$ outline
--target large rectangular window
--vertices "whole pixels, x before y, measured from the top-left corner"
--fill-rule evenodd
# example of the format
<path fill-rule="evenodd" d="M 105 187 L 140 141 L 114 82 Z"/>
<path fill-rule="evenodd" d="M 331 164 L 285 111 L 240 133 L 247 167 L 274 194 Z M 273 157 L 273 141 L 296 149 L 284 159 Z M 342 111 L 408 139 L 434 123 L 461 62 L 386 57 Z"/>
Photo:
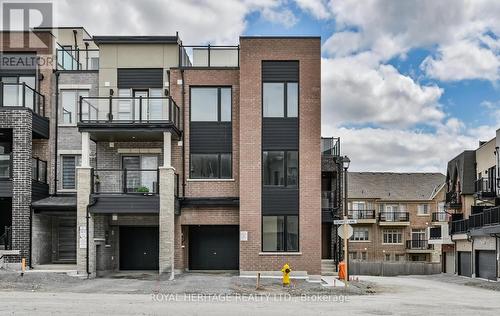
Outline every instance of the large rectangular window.
<path fill-rule="evenodd" d="M 297 252 L 299 249 L 299 233 L 298 216 L 294 215 L 286 215 L 282 216 L 262 216 L 262 228 L 263 232 L 262 237 L 262 251 L 267 252 Z"/>
<path fill-rule="evenodd" d="M 191 122 L 231 122 L 231 107 L 232 103 L 231 92 L 231 88 L 227 87 L 191 87 Z"/>
<path fill-rule="evenodd" d="M 265 186 L 272 186 L 297 187 L 298 183 L 298 151 L 263 151 L 263 182 Z"/>
<path fill-rule="evenodd" d="M 79 118 L 77 116 L 79 113 L 79 103 L 80 97 L 88 97 L 89 95 L 88 90 L 61 90 L 60 94 L 61 100 L 61 112 L 59 120 L 60 124 L 76 124 Z M 88 119 L 88 114 L 89 113 L 85 112 L 81 114 L 83 119 Z"/>
<path fill-rule="evenodd" d="M 402 230 L 400 229 L 384 229 L 383 232 L 383 243 L 386 244 L 402 244 Z"/>
<path fill-rule="evenodd" d="M 263 82 L 263 117 L 298 117 L 298 82 Z"/>
<path fill-rule="evenodd" d="M 369 229 L 366 227 L 354 227 L 353 230 L 353 234 L 350 239 L 354 241 L 369 241 Z"/>
<path fill-rule="evenodd" d="M 231 166 L 231 153 L 209 153 L 197 154 L 194 153 L 190 155 L 191 159 L 190 178 L 195 179 L 230 179 L 232 175 Z"/>
<path fill-rule="evenodd" d="M 64 155 L 61 160 L 62 166 L 62 189 L 67 190 L 72 190 L 76 189 L 76 168 L 80 162 L 80 156 L 72 155 Z"/>

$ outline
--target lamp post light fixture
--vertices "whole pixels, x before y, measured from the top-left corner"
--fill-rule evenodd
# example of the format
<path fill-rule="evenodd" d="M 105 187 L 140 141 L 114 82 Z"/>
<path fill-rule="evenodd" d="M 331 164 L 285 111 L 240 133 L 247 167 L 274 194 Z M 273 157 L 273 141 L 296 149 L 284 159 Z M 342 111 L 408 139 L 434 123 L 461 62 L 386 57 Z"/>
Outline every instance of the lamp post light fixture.
<path fill-rule="evenodd" d="M 348 261 L 349 257 L 348 256 L 349 252 L 348 251 L 348 226 L 347 222 L 348 218 L 348 176 L 347 171 L 349 167 L 350 163 L 350 159 L 345 155 L 342 159 L 342 164 L 344 171 L 344 201 L 343 199 L 344 215 L 343 217 L 344 221 L 344 256 L 345 270 L 346 268 L 345 275 L 345 281 L 348 282 L 349 278 Z"/>

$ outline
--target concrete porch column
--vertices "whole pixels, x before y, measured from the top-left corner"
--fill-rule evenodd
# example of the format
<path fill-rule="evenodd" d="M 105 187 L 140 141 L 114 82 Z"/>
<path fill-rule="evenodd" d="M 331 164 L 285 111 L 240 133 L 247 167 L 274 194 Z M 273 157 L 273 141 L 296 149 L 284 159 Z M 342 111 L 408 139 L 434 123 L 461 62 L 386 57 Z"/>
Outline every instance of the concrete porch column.
<path fill-rule="evenodd" d="M 174 258 L 174 232 L 175 228 L 174 221 L 175 195 L 174 197 L 175 177 L 175 170 L 171 165 L 171 132 L 164 132 L 164 148 L 163 152 L 164 158 L 164 165 L 159 168 L 159 193 L 160 199 L 159 222 L 159 238 L 160 242 L 159 257 L 159 273 L 170 272 L 173 266 Z"/>
<path fill-rule="evenodd" d="M 85 275 L 89 272 L 89 277 L 95 277 L 96 268 L 95 263 L 94 227 L 93 217 L 89 214 L 88 232 L 87 229 L 87 208 L 89 204 L 91 189 L 91 174 L 92 168 L 88 167 L 77 167 L 77 234 L 76 238 L 77 244 L 76 243 L 77 251 L 77 268 L 78 274 Z M 87 238 L 88 240 L 88 252 L 89 256 L 88 271 L 87 270 Z"/>

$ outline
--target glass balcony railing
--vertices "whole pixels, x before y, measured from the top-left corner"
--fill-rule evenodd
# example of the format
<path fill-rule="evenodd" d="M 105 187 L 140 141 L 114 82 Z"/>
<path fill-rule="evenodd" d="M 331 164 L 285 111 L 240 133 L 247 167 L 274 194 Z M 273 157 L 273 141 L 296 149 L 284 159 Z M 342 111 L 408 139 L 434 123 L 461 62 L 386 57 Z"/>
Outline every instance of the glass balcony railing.
<path fill-rule="evenodd" d="M 180 118 L 180 109 L 171 97 L 112 97 L 81 97 L 79 102 L 80 110 L 79 122 L 85 124 L 111 124 L 115 123 L 128 124 L 155 123 L 170 123 L 179 128 Z"/>
<path fill-rule="evenodd" d="M 321 151 L 322 155 L 325 155 L 340 156 L 340 138 L 330 137 L 322 137 L 321 140 Z"/>
<path fill-rule="evenodd" d="M 139 194 L 148 195 L 157 194 L 159 189 L 159 169 L 95 169 L 93 172 L 93 182 L 92 193 L 97 194 Z"/>
<path fill-rule="evenodd" d="M 47 183 L 47 162 L 35 157 L 33 158 L 32 159 L 32 180 L 42 183 Z"/>
<path fill-rule="evenodd" d="M 57 70 L 72 71 L 99 70 L 99 49 L 72 49 L 60 47 L 56 51 Z"/>
<path fill-rule="evenodd" d="M 180 46 L 180 67 L 239 67 L 239 46 L 218 46 L 208 45 L 204 46 L 198 45 L 190 45 L 186 46 Z"/>
<path fill-rule="evenodd" d="M 11 153 L 9 154 L 0 154 L 0 179 L 8 179 L 12 178 L 12 155 Z"/>
<path fill-rule="evenodd" d="M 12 83 L 0 82 L 0 106 L 9 107 L 25 107 L 31 109 L 35 113 L 42 116 L 45 116 L 45 96 L 41 94 L 25 83 Z"/>

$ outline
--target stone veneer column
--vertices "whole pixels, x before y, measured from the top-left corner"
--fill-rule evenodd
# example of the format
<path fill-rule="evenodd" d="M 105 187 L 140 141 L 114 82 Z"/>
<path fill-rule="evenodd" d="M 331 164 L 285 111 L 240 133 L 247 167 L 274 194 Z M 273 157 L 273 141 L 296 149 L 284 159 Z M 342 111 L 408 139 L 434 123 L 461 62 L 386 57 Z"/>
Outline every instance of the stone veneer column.
<path fill-rule="evenodd" d="M 91 172 L 92 168 L 88 167 L 77 167 L 77 246 L 77 268 L 78 274 L 87 275 L 87 243 L 85 239 L 85 235 L 88 239 L 89 255 L 89 268 L 90 276 L 94 278 L 96 269 L 95 266 L 95 247 L 93 237 L 94 226 L 93 217 L 89 216 L 88 232 L 84 234 L 87 229 L 87 207 L 88 207 L 91 190 Z"/>
<path fill-rule="evenodd" d="M 160 186 L 159 193 L 160 199 L 159 222 L 159 243 L 160 247 L 159 252 L 159 273 L 171 272 L 172 264 L 174 258 L 174 231 L 175 227 L 174 222 L 174 209 L 175 205 L 174 186 L 175 170 L 171 167 L 159 167 L 159 180 Z"/>

